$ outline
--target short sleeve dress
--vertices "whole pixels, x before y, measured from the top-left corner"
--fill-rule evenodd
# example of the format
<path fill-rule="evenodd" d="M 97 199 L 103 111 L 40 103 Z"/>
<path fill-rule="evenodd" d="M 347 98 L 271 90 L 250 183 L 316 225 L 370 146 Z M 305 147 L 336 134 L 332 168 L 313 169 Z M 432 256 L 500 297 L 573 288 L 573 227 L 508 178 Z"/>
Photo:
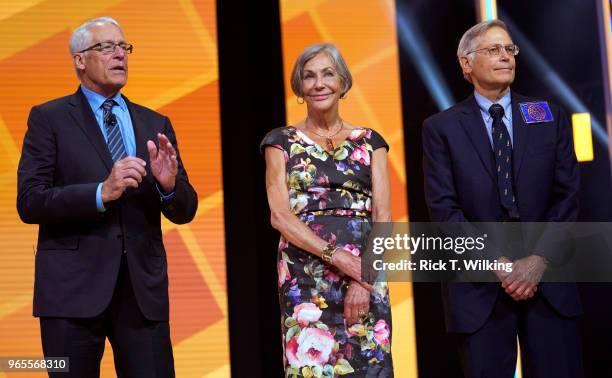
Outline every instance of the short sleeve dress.
<path fill-rule="evenodd" d="M 370 312 L 359 324 L 348 327 L 344 319 L 344 298 L 350 278 L 332 266 L 327 265 L 319 258 L 289 243 L 281 236 L 278 251 L 278 282 L 281 310 L 285 373 L 286 377 L 393 377 L 391 351 L 391 315 L 387 283 L 376 282 L 370 298 Z M 259 145 L 262 152 L 269 146 L 283 151 L 286 167 L 290 210 L 322 239 L 350 251 L 358 257 L 362 252 L 371 229 L 372 191 L 371 159 L 373 151 L 379 148 L 389 148 L 384 139 L 374 130 L 363 127 L 354 128 L 346 139 L 332 152 L 328 152 L 293 125 L 271 130 Z"/>

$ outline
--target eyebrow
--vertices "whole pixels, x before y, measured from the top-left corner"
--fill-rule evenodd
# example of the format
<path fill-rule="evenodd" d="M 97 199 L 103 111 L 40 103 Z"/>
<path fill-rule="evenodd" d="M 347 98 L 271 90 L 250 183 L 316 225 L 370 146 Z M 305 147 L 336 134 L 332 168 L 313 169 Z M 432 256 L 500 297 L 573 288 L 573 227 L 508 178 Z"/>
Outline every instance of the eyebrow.
<path fill-rule="evenodd" d="M 328 70 L 335 71 L 335 69 L 331 66 L 327 66 L 323 68 L 319 71 L 324 71 Z M 306 73 L 311 72 L 309 73 L 314 73 L 315 71 L 308 69 L 304 69 L 304 71 L 302 72 Z"/>

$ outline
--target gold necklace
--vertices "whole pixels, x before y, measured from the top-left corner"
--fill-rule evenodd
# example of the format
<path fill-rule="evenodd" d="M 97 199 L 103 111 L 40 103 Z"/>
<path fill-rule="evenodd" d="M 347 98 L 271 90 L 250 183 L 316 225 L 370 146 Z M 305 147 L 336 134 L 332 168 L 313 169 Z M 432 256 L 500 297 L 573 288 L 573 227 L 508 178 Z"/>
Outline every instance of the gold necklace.
<path fill-rule="evenodd" d="M 325 139 L 326 146 L 329 152 L 335 150 L 335 148 L 333 144 L 333 140 L 332 138 L 340 133 L 343 129 L 343 121 L 341 120 L 340 126 L 339 130 L 334 133 L 330 135 L 322 135 L 313 130 L 311 130 L 313 133 L 320 137 Z M 308 118 L 305 122 L 305 125 L 307 129 L 308 127 Z"/>

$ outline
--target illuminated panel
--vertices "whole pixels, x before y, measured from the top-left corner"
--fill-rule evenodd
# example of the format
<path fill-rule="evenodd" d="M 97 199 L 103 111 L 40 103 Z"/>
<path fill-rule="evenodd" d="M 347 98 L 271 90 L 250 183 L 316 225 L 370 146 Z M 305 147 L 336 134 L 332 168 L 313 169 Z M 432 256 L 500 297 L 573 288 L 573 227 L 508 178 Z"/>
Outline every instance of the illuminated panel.
<path fill-rule="evenodd" d="M 490 20 L 497 19 L 497 5 L 496 0 L 475 0 L 476 4 L 478 22 Z M 517 360 L 517 367 L 515 373 L 515 378 L 521 378 L 522 374 L 521 369 L 520 346 L 518 346 L 518 350 L 517 355 L 519 356 Z M 518 337 L 517 339 L 517 345 L 519 344 Z"/>
<path fill-rule="evenodd" d="M 478 22 L 495 19 L 497 19 L 497 7 L 496 0 L 476 0 L 476 6 L 477 12 Z"/>
<path fill-rule="evenodd" d="M 608 135 L 612 134 L 612 31 L 611 4 L 610 0 L 598 0 L 597 4 L 599 19 L 599 29 L 601 50 L 601 54 L 604 82 L 603 80 L 606 115 L 606 122 Z M 608 145 L 609 158 L 612 162 L 612 148 L 610 148 L 610 144 L 612 141 L 608 138 L 609 147 Z"/>
<path fill-rule="evenodd" d="M 497 0 L 476 0 L 476 14 L 478 18 L 478 22 L 497 19 Z M 521 349 L 519 345 L 517 353 L 518 358 L 516 362 L 516 371 L 514 374 L 515 378 L 522 378 L 521 369 Z M 519 344 L 518 337 L 515 343 Z"/>
<path fill-rule="evenodd" d="M 407 221 L 408 217 L 400 85 L 395 17 L 395 3 L 391 1 L 375 1 L 361 2 L 357 7 L 354 1 L 342 0 L 318 0 L 314 1 L 281 0 L 282 35 L 287 119 L 289 125 L 306 117 L 306 106 L 298 104 L 291 90 L 289 78 L 293 64 L 301 51 L 310 43 L 333 42 L 342 53 L 353 75 L 354 83 L 346 100 L 341 100 L 340 109 L 343 118 L 351 123 L 371 127 L 381 133 L 390 145 L 389 159 L 394 221 Z M 390 283 L 393 319 L 393 357 L 396 377 L 417 377 L 417 368 L 412 289 L 411 283 Z"/>
<path fill-rule="evenodd" d="M 573 138 L 575 151 L 577 159 L 580 162 L 592 161 L 594 158 L 592 136 L 590 113 L 574 113 L 572 116 Z"/>
<path fill-rule="evenodd" d="M 191 224 L 178 226 L 164 220 L 163 228 L 169 268 L 170 292 L 170 320 L 177 377 L 230 377 L 227 307 L 222 174 L 220 138 L 215 0 L 173 0 L 155 1 L 133 0 L 76 3 L 68 0 L 25 0 L 0 6 L 0 77 L 3 86 L 0 92 L 0 230 L 3 252 L 0 256 L 0 356 L 42 356 L 38 320 L 31 316 L 35 249 L 37 226 L 22 224 L 16 212 L 16 170 L 30 106 L 75 92 L 78 85 L 67 48 L 71 31 L 86 20 L 101 16 L 111 16 L 121 24 L 127 39 L 136 46 L 130 58 L 130 80 L 122 92 L 134 102 L 149 107 L 169 116 L 177 133 L 180 150 L 191 181 L 199 196 L 200 205 L 195 219 Z M 107 346 L 102 364 L 101 377 L 115 376 L 110 345 Z M 18 374 L 0 373 L 0 377 L 45 377 L 42 373 Z"/>

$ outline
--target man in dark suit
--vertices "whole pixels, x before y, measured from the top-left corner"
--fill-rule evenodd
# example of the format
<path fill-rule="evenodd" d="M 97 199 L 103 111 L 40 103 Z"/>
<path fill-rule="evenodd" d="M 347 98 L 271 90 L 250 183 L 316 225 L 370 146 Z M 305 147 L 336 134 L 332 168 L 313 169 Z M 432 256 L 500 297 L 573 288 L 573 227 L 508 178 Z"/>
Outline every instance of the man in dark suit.
<path fill-rule="evenodd" d="M 166 254 L 162 241 L 160 213 L 174 223 L 187 223 L 194 218 L 197 208 L 197 194 L 189 183 L 178 152 L 174 131 L 168 117 L 131 102 L 119 92 L 127 82 L 128 56 L 134 48 L 125 41 L 121 29 L 115 20 L 105 17 L 85 22 L 71 37 L 70 48 L 80 85 L 76 93 L 31 108 L 18 169 L 18 188 L 17 209 L 23 222 L 39 225 L 38 245 L 35 260 L 34 315 L 40 318 L 43 352 L 46 357 L 69 357 L 70 373 L 58 375 L 83 378 L 99 376 L 105 340 L 107 336 L 113 348 L 116 373 L 120 377 L 174 377 L 174 365 L 169 330 L 168 282 Z"/>
<path fill-rule="evenodd" d="M 574 222 L 577 214 L 578 168 L 573 149 L 570 125 L 564 112 L 554 105 L 522 96 L 510 90 L 515 75 L 515 56 L 519 53 L 502 21 L 495 20 L 481 23 L 468 30 L 461 39 L 458 50 L 458 57 L 464 76 L 474 87 L 474 94 L 462 102 L 425 120 L 423 130 L 425 195 L 432 222 Z M 524 377 L 583 377 L 577 318 L 581 311 L 575 284 L 539 282 L 548 264 L 557 264 L 562 257 L 555 249 L 539 248 L 537 243 L 533 250 L 523 251 L 523 257 L 514 259 L 512 273 L 496 272 L 501 283 L 447 283 L 442 288 L 447 330 L 457 335 L 462 366 L 466 377 L 513 377 L 517 358 L 517 336 L 520 341 Z M 499 262 L 509 262 L 508 256 L 495 256 Z"/>

